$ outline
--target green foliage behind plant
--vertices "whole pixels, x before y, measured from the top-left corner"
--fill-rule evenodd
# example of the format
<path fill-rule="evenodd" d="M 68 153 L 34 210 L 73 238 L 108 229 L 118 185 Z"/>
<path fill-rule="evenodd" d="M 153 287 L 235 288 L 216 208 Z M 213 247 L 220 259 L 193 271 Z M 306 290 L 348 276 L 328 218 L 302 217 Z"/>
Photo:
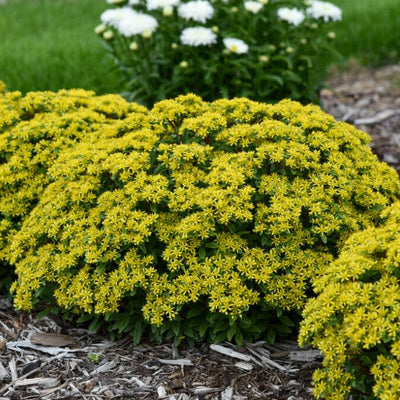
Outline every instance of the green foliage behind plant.
<path fill-rule="evenodd" d="M 116 6 L 105 11 L 101 16 L 102 25 L 97 26 L 96 31 L 103 39 L 125 78 L 126 97 L 130 100 L 149 106 L 160 100 L 174 97 L 183 93 L 195 93 L 209 101 L 221 98 L 246 97 L 254 100 L 267 102 L 289 98 L 305 102 L 318 101 L 321 82 L 325 77 L 327 64 L 334 58 L 332 41 L 335 36 L 332 21 L 340 20 L 342 10 L 328 2 L 295 0 L 282 1 L 270 0 L 251 1 L 235 0 L 200 1 L 154 0 L 122 0 L 110 2 Z"/>
<path fill-rule="evenodd" d="M 400 230 L 400 204 L 398 202 L 382 213 L 383 223 L 380 227 L 367 229 L 350 237 L 346 243 L 338 259 L 327 268 L 324 273 L 314 284 L 318 297 L 309 301 L 305 309 L 300 334 L 301 343 L 311 342 L 324 353 L 323 367 L 314 373 L 314 392 L 318 398 L 335 399 L 347 399 L 351 395 L 353 399 L 378 399 L 387 400 L 400 398 Z"/>
<path fill-rule="evenodd" d="M 309 296 L 313 279 L 325 270 L 349 234 L 374 223 L 382 210 L 399 197 L 400 182 L 394 170 L 379 162 L 368 146 L 369 136 L 345 123 L 336 121 L 316 107 L 286 100 L 274 105 L 260 104 L 247 99 L 219 100 L 209 104 L 193 94 L 157 103 L 150 111 L 115 96 L 96 97 L 91 93 L 90 92 L 31 93 L 24 97 L 17 93 L 9 93 L 2 97 L 2 162 L 4 181 L 0 193 L 3 257 L 16 271 L 17 279 L 13 286 L 16 307 L 29 310 L 41 299 L 62 310 L 95 319 L 94 325 L 107 321 L 118 331 L 134 329 L 137 338 L 150 323 L 155 337 L 165 334 L 192 339 L 210 338 L 214 340 L 269 337 L 289 331 L 293 326 L 293 313 L 298 314 Z M 10 210 L 11 194 L 16 201 Z"/>

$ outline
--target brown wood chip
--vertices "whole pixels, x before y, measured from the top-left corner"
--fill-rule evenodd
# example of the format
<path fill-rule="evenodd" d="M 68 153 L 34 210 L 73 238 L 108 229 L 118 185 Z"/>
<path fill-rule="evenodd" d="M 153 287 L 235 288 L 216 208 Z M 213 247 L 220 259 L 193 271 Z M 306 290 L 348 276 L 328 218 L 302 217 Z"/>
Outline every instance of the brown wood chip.
<path fill-rule="evenodd" d="M 31 343 L 39 345 L 51 346 L 58 347 L 78 347 L 78 343 L 75 339 L 68 335 L 52 333 L 38 332 L 34 332 L 30 337 Z"/>

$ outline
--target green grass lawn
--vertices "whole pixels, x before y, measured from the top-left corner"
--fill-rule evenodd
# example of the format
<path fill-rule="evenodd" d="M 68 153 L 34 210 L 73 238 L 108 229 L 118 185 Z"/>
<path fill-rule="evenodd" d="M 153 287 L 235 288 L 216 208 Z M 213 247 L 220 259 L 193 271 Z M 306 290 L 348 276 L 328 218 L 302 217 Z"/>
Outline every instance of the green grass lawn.
<path fill-rule="evenodd" d="M 32 90 L 54 90 L 78 87 L 95 90 L 98 94 L 121 91 L 120 76 L 101 41 L 94 33 L 93 28 L 99 24 L 99 16 L 108 6 L 105 0 L 9 0 L 5 5 L 0 4 L 0 79 L 5 82 L 9 90 L 19 90 L 25 92 Z M 343 21 L 335 25 L 337 35 L 336 46 L 346 59 L 353 57 L 358 58 L 362 63 L 377 65 L 400 60 L 400 0 L 330 0 L 343 9 Z"/>
<path fill-rule="evenodd" d="M 356 58 L 362 63 L 368 65 L 380 65 L 400 61 L 400 0 L 331 0 L 331 2 L 342 8 L 343 14 L 343 20 L 336 25 L 335 30 L 337 34 L 337 39 L 336 46 L 345 59 L 352 58 Z"/>
<path fill-rule="evenodd" d="M 99 93 L 115 92 L 119 90 L 119 76 L 110 57 L 101 41 L 94 32 L 94 27 L 100 23 L 99 16 L 107 7 L 105 0 L 10 0 L 4 5 L 0 5 L 0 79 L 5 82 L 9 90 L 20 90 L 24 92 L 32 90 L 57 90 L 61 88 L 70 88 L 81 87 L 87 89 L 92 89 Z"/>

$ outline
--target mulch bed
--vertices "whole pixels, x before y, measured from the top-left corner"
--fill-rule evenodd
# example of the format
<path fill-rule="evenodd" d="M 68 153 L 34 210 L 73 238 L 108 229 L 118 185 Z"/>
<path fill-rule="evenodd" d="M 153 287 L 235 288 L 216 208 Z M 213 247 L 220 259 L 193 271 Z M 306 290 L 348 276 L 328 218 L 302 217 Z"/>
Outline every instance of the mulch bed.
<path fill-rule="evenodd" d="M 39 319 L 37 315 L 14 311 L 8 299 L 0 296 L 0 400 L 35 399 L 109 399 L 230 400 L 274 399 L 279 400 L 313 400 L 311 379 L 312 373 L 320 364 L 322 359 L 319 352 L 310 348 L 299 349 L 295 340 L 280 341 L 273 346 L 268 346 L 264 342 L 246 343 L 241 349 L 226 342 L 219 345 L 201 344 L 191 347 L 185 344 L 178 348 L 168 343 L 160 345 L 145 342 L 138 346 L 134 346 L 129 336 L 117 342 L 111 342 L 104 336 L 95 334 L 83 328 L 51 316 Z M 374 70 L 367 70 L 352 66 L 351 71 L 334 74 L 329 82 L 331 89 L 324 89 L 321 94 L 322 108 L 337 119 L 346 121 L 369 133 L 372 138 L 371 147 L 378 157 L 400 172 L 400 66 L 396 65 Z"/>

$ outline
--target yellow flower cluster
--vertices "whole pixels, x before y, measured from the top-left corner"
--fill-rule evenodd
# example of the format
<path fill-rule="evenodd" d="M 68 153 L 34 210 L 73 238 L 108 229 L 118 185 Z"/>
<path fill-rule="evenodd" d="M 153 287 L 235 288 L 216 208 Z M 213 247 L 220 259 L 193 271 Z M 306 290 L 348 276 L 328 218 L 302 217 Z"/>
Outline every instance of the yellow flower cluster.
<path fill-rule="evenodd" d="M 95 96 L 93 92 L 81 90 L 62 90 L 57 93 L 49 92 L 32 92 L 23 97 L 19 92 L 3 93 L 0 98 L 0 256 L 3 260 L 7 250 L 7 236 L 10 236 L 13 229 L 18 229 L 21 221 L 31 210 L 38 200 L 43 190 L 52 179 L 48 172 L 54 161 L 65 152 L 69 152 L 81 140 L 95 140 L 99 136 L 115 136 L 119 130 L 129 129 L 132 115 L 137 118 L 148 111 L 144 107 L 128 103 L 119 96 L 115 95 Z"/>
<path fill-rule="evenodd" d="M 191 94 L 160 102 L 150 111 L 112 95 L 97 97 L 83 90 L 57 93 L 5 94 L 9 99 L 2 106 L 0 123 L 7 127 L 0 137 L 0 191 L 1 235 L 5 235 L 3 257 L 15 267 L 18 279 L 14 284 L 15 303 L 19 308 L 30 309 L 39 289 L 52 286 L 57 304 L 75 311 L 102 314 L 117 311 L 121 304 L 141 293 L 145 296 L 143 314 L 150 323 L 160 325 L 167 318 L 174 319 L 183 305 L 205 300 L 211 311 L 238 318 L 262 300 L 271 306 L 299 311 L 305 304 L 312 280 L 325 270 L 351 232 L 370 226 L 379 218 L 379 210 L 388 206 L 400 195 L 400 183 L 395 172 L 377 160 L 368 146 L 369 136 L 347 124 L 338 122 L 315 106 L 305 106 L 286 100 L 274 105 L 260 104 L 247 99 L 219 100 L 210 104 Z"/>
<path fill-rule="evenodd" d="M 379 227 L 371 227 L 352 235 L 347 241 L 338 259 L 329 266 L 321 277 L 314 282 L 314 287 L 319 296 L 309 301 L 303 313 L 304 317 L 300 332 L 300 340 L 302 344 L 311 342 L 321 350 L 324 355 L 323 368 L 314 374 L 315 396 L 330 399 L 347 399 L 353 389 L 359 389 L 358 385 L 362 379 L 373 377 L 372 381 L 366 390 L 374 398 L 385 400 L 394 400 L 400 398 L 400 221 L 400 202 L 396 202 L 382 213 L 384 223 Z"/>

